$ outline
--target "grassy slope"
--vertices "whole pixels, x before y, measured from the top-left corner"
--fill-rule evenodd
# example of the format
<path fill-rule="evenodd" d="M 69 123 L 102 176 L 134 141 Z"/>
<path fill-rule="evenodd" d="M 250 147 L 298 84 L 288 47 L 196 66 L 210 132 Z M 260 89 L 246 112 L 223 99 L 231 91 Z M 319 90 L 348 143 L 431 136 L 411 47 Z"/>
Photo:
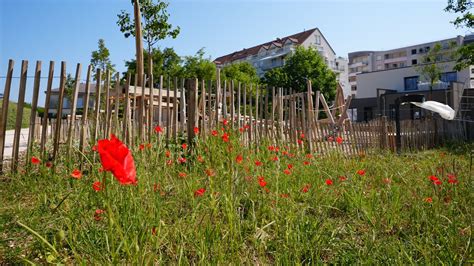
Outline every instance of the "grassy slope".
<path fill-rule="evenodd" d="M 17 103 L 13 102 L 9 102 L 7 126 L 7 130 L 14 129 L 14 128 L 16 121 Z M 30 115 L 31 113 L 31 108 L 25 106 L 23 110 L 22 128 L 25 128 L 29 126 Z M 1 111 L 2 107 L 3 102 L 1 100 L 0 102 L 0 109 Z"/>
<path fill-rule="evenodd" d="M 154 143 L 153 148 L 133 152 L 137 168 L 138 186 L 120 186 L 110 174 L 99 173 L 99 162 L 79 180 L 69 177 L 76 162 L 58 162 L 57 173 L 53 176 L 45 166 L 36 167 L 32 173 L 11 177 L 0 186 L 0 197 L 4 202 L 0 207 L 0 261 L 18 263 L 23 257 L 43 264 L 47 257 L 52 262 L 97 264 L 118 263 L 144 264 L 177 262 L 212 263 L 284 264 L 320 262 L 330 263 L 411 264 L 433 264 L 472 261 L 472 208 L 473 204 L 472 179 L 469 175 L 469 158 L 466 153 L 456 154 L 441 150 L 436 150 L 398 156 L 391 154 L 369 155 L 351 159 L 335 154 L 322 158 L 307 158 L 303 153 L 292 156 L 271 152 L 263 145 L 260 153 L 256 155 L 241 146 L 234 138 L 230 146 L 218 137 L 212 137 L 208 142 L 199 144 L 196 154 L 184 154 L 180 146 L 171 147 L 171 166 L 167 162 L 163 146 Z M 43 236 L 57 250 L 58 254 L 29 232 L 17 225 L 15 221 L 21 221 Z M 106 191 L 94 192 L 92 183 L 106 177 Z M 447 184 L 447 173 L 455 173 L 459 184 Z M 429 175 L 436 175 L 444 182 L 439 186 L 432 185 Z M 267 182 L 266 189 L 260 187 L 257 176 L 263 176 Z M 96 208 L 105 210 L 98 221 L 93 218 Z M 194 194 L 199 187 L 207 189 L 203 196 L 197 198 Z M 179 156 L 187 156 L 186 164 L 176 163 Z M 238 164 L 235 159 L 238 154 L 243 154 L 244 161 Z M 289 163 L 293 166 L 289 174 L 283 173 Z M 255 160 L 263 161 L 263 166 L 255 166 Z M 308 190 L 305 194 L 301 189 L 309 184 Z M 361 169 L 366 171 L 365 175 L 356 174 Z M 327 185 L 327 179 L 333 180 L 333 185 Z M 432 198 L 432 203 L 425 202 L 427 198 Z"/>

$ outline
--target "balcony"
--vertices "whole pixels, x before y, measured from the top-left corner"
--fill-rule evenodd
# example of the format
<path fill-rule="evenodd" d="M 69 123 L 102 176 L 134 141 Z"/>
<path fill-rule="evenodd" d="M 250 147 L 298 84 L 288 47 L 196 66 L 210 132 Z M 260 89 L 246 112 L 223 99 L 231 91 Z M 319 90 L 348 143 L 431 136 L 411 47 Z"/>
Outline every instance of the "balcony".
<path fill-rule="evenodd" d="M 368 64 L 368 61 L 360 61 L 362 62 L 358 62 L 350 64 L 349 65 L 350 68 L 362 67 L 363 66 L 368 66 L 369 62 Z"/>

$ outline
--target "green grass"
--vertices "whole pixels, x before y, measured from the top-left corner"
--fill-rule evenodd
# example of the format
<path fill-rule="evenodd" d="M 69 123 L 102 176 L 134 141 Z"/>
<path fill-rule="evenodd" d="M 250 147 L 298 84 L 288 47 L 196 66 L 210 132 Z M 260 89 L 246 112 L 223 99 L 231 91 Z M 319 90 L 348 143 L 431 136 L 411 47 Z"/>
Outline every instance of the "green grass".
<path fill-rule="evenodd" d="M 78 159 L 67 160 L 65 156 L 56 164 L 56 175 L 43 165 L 33 167 L 29 173 L 5 177 L 0 187 L 0 196 L 3 202 L 0 208 L 0 260 L 7 263 L 36 262 L 102 264 L 118 263 L 141 264 L 161 263 L 228 264 L 360 263 L 365 264 L 473 264 L 472 233 L 473 179 L 467 152 L 456 153 L 442 149 L 396 156 L 390 153 L 381 153 L 353 158 L 348 158 L 336 153 L 321 157 L 316 153 L 313 158 L 307 158 L 305 154 L 290 150 L 288 155 L 269 151 L 264 143 L 257 153 L 243 146 L 233 137 L 229 143 L 224 143 L 220 137 L 211 137 L 206 141 L 199 140 L 194 152 L 184 152 L 179 145 L 170 146 L 171 158 L 166 157 L 164 144 L 155 140 L 151 148 L 143 150 L 133 149 L 137 170 L 138 186 L 121 186 L 110 173 L 99 173 L 100 162 L 89 164 L 80 181 L 69 176 Z M 92 182 L 104 180 L 107 189 L 97 192 L 92 189 Z M 447 179 L 448 173 L 456 175 L 459 184 L 448 184 Z M 428 179 L 433 174 L 442 180 L 442 185 L 436 186 Z M 93 219 L 96 208 L 105 210 L 99 221 Z M 262 175 L 267 183 L 266 189 L 260 187 L 257 177 Z M 201 187 L 207 189 L 202 197 L 195 197 L 194 192 Z M 179 156 L 186 156 L 186 164 L 176 163 Z M 293 165 L 290 175 L 283 173 L 289 163 Z M 244 159 L 239 165 L 235 159 L 240 153 Z M 93 161 L 94 156 L 92 152 L 86 154 L 89 160 Z M 263 161 L 263 166 L 255 166 L 255 160 Z M 306 193 L 301 191 L 307 184 L 311 185 Z M 362 176 L 356 173 L 362 169 L 367 173 Z M 210 177 L 206 173 L 206 169 L 216 174 Z M 332 185 L 325 184 L 328 179 L 333 181 Z M 279 161 L 271 160 L 278 155 Z M 432 203 L 425 202 L 430 196 Z"/>
<path fill-rule="evenodd" d="M 9 102 L 8 108 L 7 127 L 6 129 L 9 130 L 14 129 L 16 121 L 17 105 L 17 103 L 13 102 Z M 22 128 L 26 128 L 29 127 L 30 118 L 31 112 L 31 108 L 29 104 L 26 104 L 23 110 L 22 127 Z M 3 103 L 1 100 L 0 103 L 0 111 L 2 108 Z"/>

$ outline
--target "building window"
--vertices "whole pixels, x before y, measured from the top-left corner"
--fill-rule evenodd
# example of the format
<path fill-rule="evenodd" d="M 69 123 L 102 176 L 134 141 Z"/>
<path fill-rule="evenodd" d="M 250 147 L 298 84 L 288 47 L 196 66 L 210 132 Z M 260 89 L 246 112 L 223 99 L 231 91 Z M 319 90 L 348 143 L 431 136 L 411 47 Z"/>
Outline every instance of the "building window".
<path fill-rule="evenodd" d="M 382 60 L 382 59 L 381 55 L 377 55 L 376 60 L 378 61 Z"/>
<path fill-rule="evenodd" d="M 412 77 L 405 77 L 404 79 L 404 83 L 405 91 L 413 91 L 418 89 L 418 84 L 419 76 L 414 76 Z"/>
<path fill-rule="evenodd" d="M 318 34 L 317 36 L 316 34 L 315 39 L 316 44 L 320 45 L 321 43 L 321 38 Z"/>
<path fill-rule="evenodd" d="M 356 85 L 352 85 L 351 88 L 352 91 L 357 91 L 357 86 Z"/>
<path fill-rule="evenodd" d="M 394 68 L 397 68 L 399 66 L 396 64 L 392 64 L 393 69 Z"/>
<path fill-rule="evenodd" d="M 349 78 L 349 82 L 356 82 L 356 76 L 352 76 L 350 77 Z"/>
<path fill-rule="evenodd" d="M 451 83 L 452 82 L 456 82 L 457 80 L 457 72 L 445 72 L 447 73 L 442 73 L 440 79 L 443 82 Z"/>
<path fill-rule="evenodd" d="M 417 59 L 413 59 L 412 61 L 412 65 L 417 65 Z"/>
<path fill-rule="evenodd" d="M 417 50 L 416 49 L 412 49 L 411 52 L 412 56 L 413 55 L 417 53 Z"/>
<path fill-rule="evenodd" d="M 405 62 L 401 62 L 400 65 L 400 67 L 405 67 Z"/>

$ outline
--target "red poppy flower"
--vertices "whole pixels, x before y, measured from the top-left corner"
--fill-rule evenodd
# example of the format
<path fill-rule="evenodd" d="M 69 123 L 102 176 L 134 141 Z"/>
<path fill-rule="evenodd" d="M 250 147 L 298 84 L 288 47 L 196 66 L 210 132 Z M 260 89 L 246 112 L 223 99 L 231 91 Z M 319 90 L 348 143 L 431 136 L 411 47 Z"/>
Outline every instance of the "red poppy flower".
<path fill-rule="evenodd" d="M 41 160 L 34 156 L 32 157 L 31 158 L 31 163 L 35 165 L 36 165 L 40 164 Z"/>
<path fill-rule="evenodd" d="M 258 166 L 262 166 L 263 164 L 261 161 L 257 160 L 256 162 L 255 160 L 255 165 Z"/>
<path fill-rule="evenodd" d="M 286 175 L 290 175 L 291 173 L 292 172 L 288 169 L 286 169 L 283 171 Z"/>
<path fill-rule="evenodd" d="M 301 133 L 300 136 L 301 139 L 304 139 L 305 138 L 305 134 L 303 133 Z"/>
<path fill-rule="evenodd" d="M 306 158 L 308 159 L 312 159 L 313 157 L 313 155 L 311 154 L 306 154 Z"/>
<path fill-rule="evenodd" d="M 434 183 L 432 184 L 436 185 L 440 185 L 443 183 L 439 180 L 436 180 L 432 182 Z"/>
<path fill-rule="evenodd" d="M 236 161 L 237 163 L 241 163 L 243 160 L 243 156 L 239 154 L 238 156 L 237 154 Z"/>
<path fill-rule="evenodd" d="M 455 179 L 450 179 L 449 178 L 448 183 L 452 184 L 456 184 L 459 182 Z"/>
<path fill-rule="evenodd" d="M 325 181 L 326 185 L 331 186 L 329 185 L 333 185 L 333 181 L 330 179 L 328 179 Z"/>
<path fill-rule="evenodd" d="M 203 188 L 201 188 L 199 189 L 194 192 L 194 196 L 197 197 L 203 196 L 206 190 Z"/>
<path fill-rule="evenodd" d="M 225 142 L 228 142 L 229 140 L 229 135 L 226 133 L 225 132 L 222 136 L 222 140 Z"/>
<path fill-rule="evenodd" d="M 428 203 L 432 203 L 433 201 L 431 197 L 428 197 L 423 200 Z"/>
<path fill-rule="evenodd" d="M 178 160 L 179 162 L 183 164 L 186 163 L 186 158 L 182 157 L 181 156 Z"/>
<path fill-rule="evenodd" d="M 206 169 L 205 171 L 207 176 L 210 177 L 216 176 L 215 175 L 215 171 L 212 169 Z"/>
<path fill-rule="evenodd" d="M 288 155 L 289 154 L 288 151 L 282 151 L 282 155 Z"/>
<path fill-rule="evenodd" d="M 95 182 L 94 182 L 92 186 L 95 191 L 100 191 L 102 189 L 102 185 L 101 182 L 97 181 Z"/>
<path fill-rule="evenodd" d="M 53 166 L 52 162 L 49 161 L 45 163 L 45 165 L 47 168 L 51 168 Z"/>
<path fill-rule="evenodd" d="M 391 179 L 387 178 L 386 178 L 382 180 L 384 181 L 383 182 L 386 184 L 391 184 Z"/>
<path fill-rule="evenodd" d="M 151 143 L 147 143 L 146 146 L 146 148 L 151 148 L 152 146 L 152 144 Z"/>
<path fill-rule="evenodd" d="M 105 171 L 110 171 L 115 177 L 122 185 L 129 184 L 135 184 L 137 183 L 135 166 L 133 157 L 130 151 L 125 144 L 124 144 L 117 138 L 112 134 L 110 139 L 104 139 L 98 141 L 98 150 L 100 157 L 102 166 Z"/>
<path fill-rule="evenodd" d="M 429 179 L 432 181 L 438 181 L 439 180 L 436 176 L 432 175 L 428 177 L 430 178 Z"/>
<path fill-rule="evenodd" d="M 260 187 L 264 187 L 268 184 L 267 183 L 264 178 L 265 177 L 260 176 L 259 175 L 258 180 Z"/>
<path fill-rule="evenodd" d="M 292 169 L 293 167 L 293 165 L 292 164 L 288 164 L 287 167 L 288 169 Z"/>
<path fill-rule="evenodd" d="M 280 197 L 283 198 L 289 198 L 289 194 L 280 194 Z"/>
<path fill-rule="evenodd" d="M 310 184 L 306 184 L 301 190 L 302 193 L 307 193 L 309 190 L 311 186 Z"/>
<path fill-rule="evenodd" d="M 212 136 L 217 136 L 218 134 L 217 130 L 212 130 L 211 133 Z"/>
<path fill-rule="evenodd" d="M 172 165 L 173 163 L 174 162 L 170 159 L 166 161 L 167 166 L 168 165 Z"/>
<path fill-rule="evenodd" d="M 275 156 L 271 159 L 274 161 L 278 161 L 279 160 L 278 156 Z"/>
<path fill-rule="evenodd" d="M 303 164 L 306 165 L 310 165 L 310 162 L 308 161 L 304 161 Z"/>
<path fill-rule="evenodd" d="M 98 146 L 96 145 L 95 145 L 92 147 L 92 151 L 97 151 L 98 150 Z"/>
<path fill-rule="evenodd" d="M 71 178 L 72 177 L 76 179 L 80 179 L 82 176 L 82 174 L 80 170 L 76 169 L 74 169 L 71 174 Z"/>
<path fill-rule="evenodd" d="M 343 141 L 342 137 L 338 137 L 340 136 L 336 137 L 336 142 L 339 144 L 341 144 Z"/>
<path fill-rule="evenodd" d="M 275 149 L 275 147 L 273 146 L 268 146 L 268 150 L 270 151 L 274 151 Z"/>
<path fill-rule="evenodd" d="M 242 133 L 246 130 L 242 127 L 240 129 L 239 127 L 239 132 Z"/>
<path fill-rule="evenodd" d="M 298 139 L 297 142 L 298 145 L 300 145 L 304 142 L 300 139 Z"/>
<path fill-rule="evenodd" d="M 181 146 L 183 150 L 186 150 L 187 148 L 187 144 L 185 143 L 184 142 Z"/>
<path fill-rule="evenodd" d="M 105 211 L 101 209 L 96 209 L 94 214 L 94 218 L 96 221 L 100 221 L 102 219 L 101 214 L 103 214 Z"/>
<path fill-rule="evenodd" d="M 363 176 L 366 174 L 366 171 L 362 169 L 360 170 L 358 170 L 357 173 L 358 175 Z"/>
<path fill-rule="evenodd" d="M 223 125 L 226 126 L 228 124 L 228 120 L 224 119 L 223 121 Z"/>
<path fill-rule="evenodd" d="M 183 177 L 182 178 L 187 176 L 187 174 L 183 172 L 180 172 L 178 173 L 179 177 Z"/>
<path fill-rule="evenodd" d="M 194 132 L 195 134 L 199 134 L 199 128 L 198 127 L 194 127 Z"/>
<path fill-rule="evenodd" d="M 154 128 L 154 129 L 157 134 L 159 134 L 163 132 L 162 128 L 158 125 Z"/>
<path fill-rule="evenodd" d="M 339 176 L 339 180 L 341 181 L 345 181 L 348 179 L 344 176 Z"/>
<path fill-rule="evenodd" d="M 144 150 L 145 146 L 144 144 L 140 144 L 139 146 L 139 150 Z"/>
<path fill-rule="evenodd" d="M 331 142 L 335 140 L 334 139 L 332 136 L 329 136 L 327 139 L 327 141 Z"/>
<path fill-rule="evenodd" d="M 168 150 L 166 150 L 165 155 L 165 156 L 169 158 L 171 154 L 172 153 Z"/>
<path fill-rule="evenodd" d="M 456 179 L 456 176 L 453 174 L 447 174 L 448 179 Z"/>
<path fill-rule="evenodd" d="M 204 160 L 201 155 L 198 155 L 197 160 L 198 162 L 203 163 L 204 161 Z"/>

